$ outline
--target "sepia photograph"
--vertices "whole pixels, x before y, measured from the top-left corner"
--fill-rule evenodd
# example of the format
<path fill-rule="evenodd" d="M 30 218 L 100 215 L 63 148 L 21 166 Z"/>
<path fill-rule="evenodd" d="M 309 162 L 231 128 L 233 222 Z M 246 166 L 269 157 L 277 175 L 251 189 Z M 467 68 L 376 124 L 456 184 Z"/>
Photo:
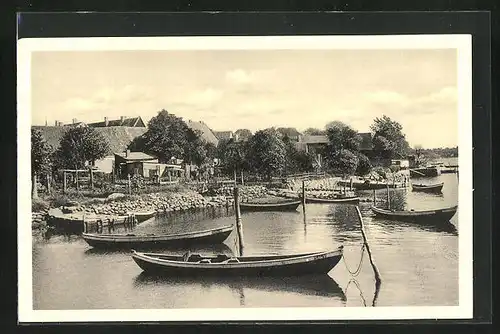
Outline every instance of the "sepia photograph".
<path fill-rule="evenodd" d="M 49 322 L 86 321 L 311 320 L 446 319 L 472 318 L 472 100 L 471 37 L 467 35 L 389 35 L 383 36 L 269 36 L 92 38 L 55 38 L 21 39 L 18 43 L 18 203 L 19 321 Z"/>

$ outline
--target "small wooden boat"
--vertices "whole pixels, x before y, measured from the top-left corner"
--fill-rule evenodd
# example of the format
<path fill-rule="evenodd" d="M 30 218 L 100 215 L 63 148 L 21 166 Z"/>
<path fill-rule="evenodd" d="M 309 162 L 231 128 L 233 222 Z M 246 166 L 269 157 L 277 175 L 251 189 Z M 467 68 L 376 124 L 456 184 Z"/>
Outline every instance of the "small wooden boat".
<path fill-rule="evenodd" d="M 424 223 L 449 222 L 452 217 L 457 213 L 458 206 L 448 207 L 448 208 L 429 210 L 421 210 L 417 211 L 413 210 L 407 211 L 396 211 L 379 208 L 375 207 L 371 207 L 372 212 L 377 216 L 387 219 L 405 221 L 419 223 Z"/>
<path fill-rule="evenodd" d="M 306 197 L 306 203 L 311 203 L 330 204 L 355 204 L 359 203 L 359 197 L 357 196 L 350 196 L 342 197 L 344 196 L 340 196 L 336 198 L 326 198 L 310 197 Z"/>
<path fill-rule="evenodd" d="M 436 177 L 440 175 L 441 175 L 441 170 L 439 166 L 430 166 L 426 167 L 422 167 L 418 168 L 410 169 L 410 173 L 412 176 L 421 177 Z"/>
<path fill-rule="evenodd" d="M 240 202 L 240 209 L 242 212 L 257 211 L 295 211 L 302 202 L 299 200 L 292 201 L 285 201 L 273 203 L 262 203 Z"/>
<path fill-rule="evenodd" d="M 147 212 L 136 212 L 132 214 L 135 215 L 136 218 L 138 223 L 144 222 L 145 221 L 155 216 L 156 216 L 157 212 L 155 211 L 151 211 Z"/>
<path fill-rule="evenodd" d="M 288 255 L 256 256 L 228 257 L 227 255 L 209 256 L 203 256 L 196 254 L 182 256 L 178 256 L 150 253 L 142 253 L 133 251 L 132 258 L 142 270 L 146 272 L 174 276 L 257 276 L 261 277 L 272 276 L 295 276 L 317 274 L 326 274 L 334 268 L 341 259 L 343 252 L 343 247 L 341 246 L 336 250 L 330 251 Z"/>
<path fill-rule="evenodd" d="M 443 187 L 444 183 L 441 183 L 437 184 L 427 184 L 429 185 L 421 184 L 412 184 L 412 190 L 415 191 L 420 192 L 439 193 L 441 192 Z"/>
<path fill-rule="evenodd" d="M 199 244 L 209 244 L 222 243 L 230 235 L 233 230 L 233 226 L 225 226 L 223 227 L 200 231 L 166 235 L 158 235 L 150 234 L 146 235 L 124 234 L 99 234 L 83 233 L 82 237 L 91 247 L 106 248 L 151 248 L 160 247 L 185 246 Z"/>

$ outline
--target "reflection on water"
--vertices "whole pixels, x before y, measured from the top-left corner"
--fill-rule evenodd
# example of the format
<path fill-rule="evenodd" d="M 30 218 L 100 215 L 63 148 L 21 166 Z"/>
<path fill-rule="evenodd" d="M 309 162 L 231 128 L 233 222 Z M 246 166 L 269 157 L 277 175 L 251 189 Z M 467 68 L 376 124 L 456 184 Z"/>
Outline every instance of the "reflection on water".
<path fill-rule="evenodd" d="M 355 207 L 347 205 L 307 204 L 305 211 L 301 207 L 295 212 L 253 212 L 245 214 L 242 218 L 246 255 L 287 254 L 332 249 L 344 244 L 344 259 L 326 276 L 318 278 L 270 279 L 176 279 L 145 276 L 131 258 L 129 251 L 101 251 L 90 248 L 81 238 L 74 236 L 67 239 L 61 236 L 39 241 L 33 245 L 33 293 L 35 309 L 100 309 L 238 307 L 373 306 L 403 306 L 458 305 L 458 214 L 451 220 L 450 227 L 433 227 L 375 219 L 370 209 L 371 203 L 361 203 L 360 209 L 371 251 L 382 277 L 382 286 L 376 287 L 373 271 L 367 258 L 361 263 L 359 273 L 354 278 L 347 269 L 356 271 L 362 256 L 362 237 Z M 234 224 L 234 216 L 227 216 L 223 208 L 222 212 L 192 212 L 179 215 L 167 215 L 144 222 L 135 228 L 137 233 L 175 233 Z M 437 179 L 445 183 L 442 197 L 402 190 L 391 193 L 391 205 L 404 205 L 415 210 L 456 205 L 457 201 L 457 180 L 454 174 L 444 174 Z M 230 255 L 235 251 L 235 232 L 221 246 L 189 249 L 193 252 L 205 254 L 222 253 Z M 184 254 L 188 249 L 166 249 L 154 251 Z M 376 197 L 382 202 L 385 190 L 379 190 Z M 364 198 L 372 198 L 373 192 L 361 193 Z"/>

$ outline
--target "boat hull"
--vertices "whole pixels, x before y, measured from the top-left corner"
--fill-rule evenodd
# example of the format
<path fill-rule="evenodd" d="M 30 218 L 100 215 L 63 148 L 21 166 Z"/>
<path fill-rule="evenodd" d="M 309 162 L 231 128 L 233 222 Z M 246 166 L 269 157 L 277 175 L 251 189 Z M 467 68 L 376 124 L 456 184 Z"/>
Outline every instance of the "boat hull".
<path fill-rule="evenodd" d="M 307 198 L 306 196 L 306 203 L 330 204 L 355 204 L 359 203 L 359 197 L 341 198 L 312 198 L 314 197 Z"/>
<path fill-rule="evenodd" d="M 412 176 L 421 177 L 436 177 L 440 175 L 441 175 L 441 169 L 437 167 L 427 167 L 425 168 L 420 168 L 410 169 L 410 172 Z"/>
<path fill-rule="evenodd" d="M 292 201 L 294 202 L 278 203 L 240 203 L 240 212 L 246 212 L 269 211 L 295 211 L 301 203 L 301 201 Z"/>
<path fill-rule="evenodd" d="M 404 221 L 408 222 L 425 224 L 444 223 L 448 223 L 455 214 L 457 210 L 457 206 L 449 208 L 423 211 L 393 211 L 377 208 L 372 207 L 372 212 L 378 217 L 391 220 Z"/>
<path fill-rule="evenodd" d="M 441 193 L 444 185 L 442 182 L 441 184 L 437 185 L 427 185 L 429 186 L 423 185 L 413 185 L 412 187 L 412 191 L 418 192 L 435 193 Z"/>
<path fill-rule="evenodd" d="M 132 256 L 137 265 L 145 272 L 161 275 L 172 276 L 188 276 L 192 277 L 221 276 L 251 276 L 255 277 L 284 276 L 297 276 L 319 274 L 327 274 L 335 267 L 342 257 L 342 250 L 332 254 L 313 257 L 299 261 L 283 260 L 278 263 L 272 263 L 264 261 L 260 264 L 252 263 L 241 263 L 230 265 L 206 264 L 201 265 L 190 263 L 164 261 L 153 261 L 149 258 L 141 255 L 141 253 L 134 253 Z"/>
<path fill-rule="evenodd" d="M 91 246 L 97 248 L 103 248 L 110 249 L 114 248 L 131 249 L 151 249 L 165 247 L 183 247 L 196 245 L 219 244 L 224 242 L 232 232 L 233 228 L 231 227 L 211 231 L 197 232 L 192 233 L 189 235 L 184 235 L 177 237 L 168 235 L 163 237 L 159 236 L 141 236 L 133 237 L 109 235 L 89 234 L 82 234 L 83 239 Z"/>
<path fill-rule="evenodd" d="M 134 213 L 134 214 L 136 218 L 138 223 L 141 223 L 151 218 L 155 217 L 157 213 L 155 212 L 148 212 L 144 213 Z"/>

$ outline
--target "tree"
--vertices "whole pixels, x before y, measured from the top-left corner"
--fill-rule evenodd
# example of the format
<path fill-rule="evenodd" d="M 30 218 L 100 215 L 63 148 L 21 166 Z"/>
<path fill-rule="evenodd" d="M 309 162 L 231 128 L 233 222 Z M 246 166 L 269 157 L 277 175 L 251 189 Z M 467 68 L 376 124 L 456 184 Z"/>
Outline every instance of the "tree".
<path fill-rule="evenodd" d="M 39 130 L 33 129 L 31 131 L 31 174 L 33 182 L 33 197 L 37 198 L 36 176 L 44 174 L 50 173 L 51 165 L 51 160 L 52 148 L 44 139 L 41 132 Z"/>
<path fill-rule="evenodd" d="M 343 175 L 343 176 L 348 175 L 352 175 L 356 171 L 358 164 L 358 160 L 359 162 L 358 156 L 349 150 L 345 149 L 342 149 L 333 156 L 328 156 L 327 162 L 329 166 L 333 173 Z"/>
<path fill-rule="evenodd" d="M 251 168 L 260 174 L 266 177 L 270 180 L 272 176 L 281 175 L 285 167 L 286 161 L 286 148 L 275 129 L 268 129 L 262 130 L 256 132 L 249 141 L 248 146 L 248 161 Z"/>
<path fill-rule="evenodd" d="M 158 157 L 160 161 L 167 161 L 174 157 L 179 158 L 183 158 L 186 162 L 200 165 L 206 162 L 207 156 L 207 150 L 206 143 L 201 137 L 199 132 L 192 129 L 180 118 L 168 113 L 166 110 L 162 109 L 158 114 L 149 121 L 147 132 L 141 136 L 133 140 L 129 147 L 130 150 L 141 151 Z"/>
<path fill-rule="evenodd" d="M 379 156 L 383 156 L 386 151 L 389 158 L 400 157 L 404 157 L 409 153 L 410 149 L 408 142 L 406 140 L 405 135 L 402 131 L 403 129 L 401 124 L 392 120 L 384 114 L 381 118 L 376 118 L 370 127 L 373 133 L 373 142 L 374 150 Z"/>
<path fill-rule="evenodd" d="M 59 147 L 56 153 L 56 158 L 60 167 L 70 167 L 75 169 L 79 169 L 83 168 L 87 162 L 93 165 L 95 161 L 104 157 L 109 153 L 109 144 L 104 136 L 93 128 L 87 127 L 78 127 L 74 128 L 69 128 L 62 137 Z"/>
<path fill-rule="evenodd" d="M 231 139 L 223 140 L 219 141 L 219 145 L 217 149 L 217 155 L 221 162 L 221 167 L 225 173 L 234 173 L 239 170 L 243 170 L 246 169 L 246 145 L 242 142 L 236 142 L 232 137 Z"/>
<path fill-rule="evenodd" d="M 358 132 L 349 126 L 341 122 L 335 121 L 327 124 L 327 134 L 329 142 L 327 146 L 330 152 L 339 152 L 342 150 L 349 150 L 353 152 L 359 151 L 359 147 L 361 142 L 361 138 L 358 134 Z"/>
<path fill-rule="evenodd" d="M 303 134 L 306 135 L 312 136 L 313 135 L 325 135 L 327 131 L 315 128 L 306 128 L 308 129 L 304 130 Z"/>
<path fill-rule="evenodd" d="M 367 156 L 361 153 L 358 153 L 357 156 L 358 159 L 358 163 L 356 169 L 356 174 L 362 176 L 369 174 L 372 168 L 370 161 Z"/>

